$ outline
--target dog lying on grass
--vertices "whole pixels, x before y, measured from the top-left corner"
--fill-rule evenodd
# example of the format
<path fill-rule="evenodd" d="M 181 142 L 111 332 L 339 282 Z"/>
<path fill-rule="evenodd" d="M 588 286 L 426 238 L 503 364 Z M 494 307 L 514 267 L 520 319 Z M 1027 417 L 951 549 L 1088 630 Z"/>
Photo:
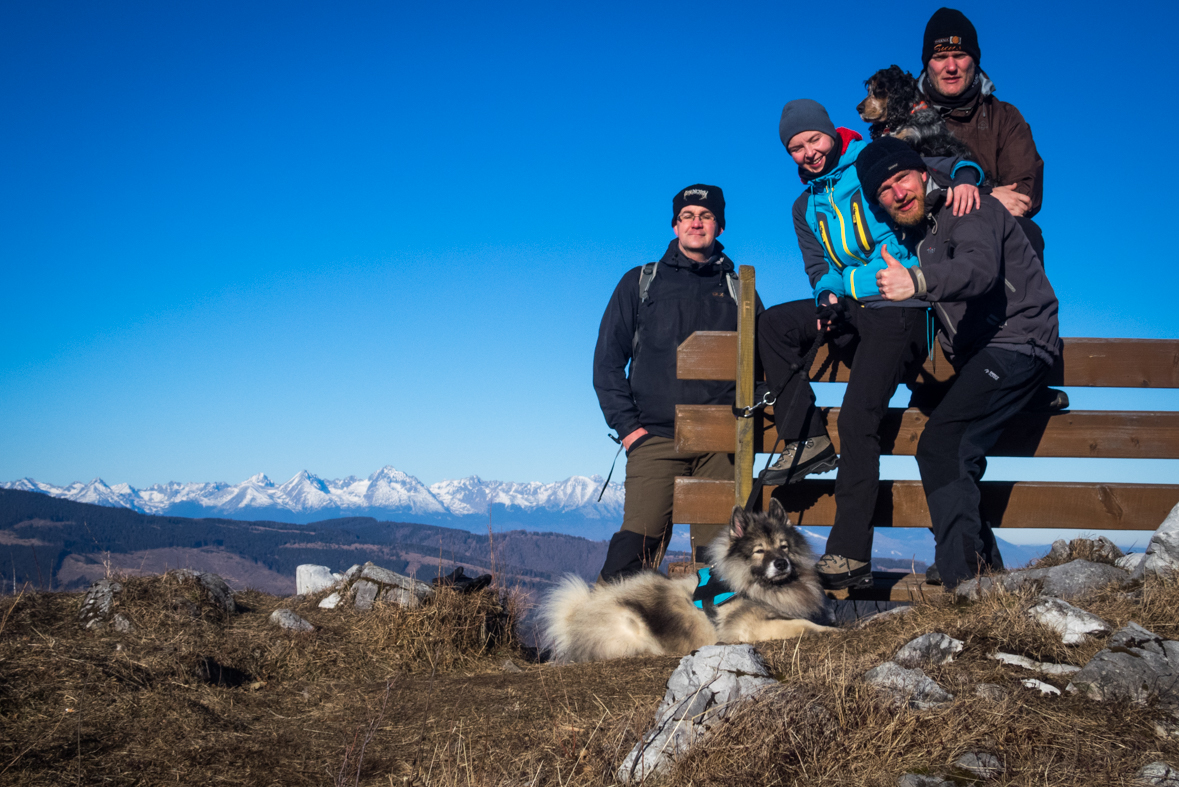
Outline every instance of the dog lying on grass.
<path fill-rule="evenodd" d="M 870 123 L 869 133 L 872 141 L 888 134 L 903 139 L 922 156 L 973 158 L 969 148 L 950 133 L 940 113 L 929 105 L 919 91 L 918 80 L 895 64 L 876 73 L 864 82 L 869 95 L 856 108 L 862 120 Z"/>
<path fill-rule="evenodd" d="M 580 578 L 569 576 L 547 597 L 541 612 L 548 644 L 556 661 L 575 662 L 604 660 L 641 655 L 685 655 L 704 645 L 792 638 L 811 633 L 835 631 L 808 620 L 824 609 L 825 601 L 815 570 L 815 558 L 803 535 L 789 521 L 782 504 L 773 499 L 767 512 L 749 513 L 736 506 L 728 528 L 707 548 L 714 565 L 695 576 L 672 578 L 651 570 L 591 589 Z"/>

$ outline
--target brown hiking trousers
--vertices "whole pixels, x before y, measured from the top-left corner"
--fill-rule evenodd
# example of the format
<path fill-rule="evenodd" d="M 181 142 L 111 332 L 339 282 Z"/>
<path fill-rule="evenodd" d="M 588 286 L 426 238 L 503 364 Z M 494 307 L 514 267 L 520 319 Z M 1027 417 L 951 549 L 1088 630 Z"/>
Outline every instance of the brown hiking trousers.
<path fill-rule="evenodd" d="M 672 439 L 652 436 L 628 454 L 626 470 L 624 516 L 621 530 L 637 533 L 647 537 L 663 539 L 660 560 L 672 536 L 672 508 L 675 476 L 685 476 L 732 481 L 735 475 L 733 454 L 695 452 L 677 453 Z M 702 560 L 695 550 L 705 546 L 721 532 L 723 525 L 691 525 L 690 532 L 695 560 Z"/>

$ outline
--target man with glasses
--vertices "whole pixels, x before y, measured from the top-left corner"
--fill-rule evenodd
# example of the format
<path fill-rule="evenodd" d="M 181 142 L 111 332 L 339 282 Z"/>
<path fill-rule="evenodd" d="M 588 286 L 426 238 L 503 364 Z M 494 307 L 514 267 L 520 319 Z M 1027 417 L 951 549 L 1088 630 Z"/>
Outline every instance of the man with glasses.
<path fill-rule="evenodd" d="M 730 381 L 678 380 L 676 374 L 676 350 L 695 331 L 735 331 L 737 326 L 736 279 L 733 266 L 717 239 L 725 229 L 725 200 L 720 187 L 697 183 L 678 192 L 673 199 L 672 227 L 675 234 L 660 261 L 630 269 L 617 285 L 603 316 L 595 351 L 593 381 L 603 414 L 627 453 L 624 518 L 620 531 L 612 537 L 599 582 L 615 580 L 648 568 L 657 569 L 672 535 L 672 505 L 675 476 L 687 476 L 732 480 L 735 474 L 732 454 L 676 451 L 673 440 L 676 404 L 734 404 L 735 384 Z M 693 546 L 703 547 L 720 531 L 720 526 L 692 526 Z"/>

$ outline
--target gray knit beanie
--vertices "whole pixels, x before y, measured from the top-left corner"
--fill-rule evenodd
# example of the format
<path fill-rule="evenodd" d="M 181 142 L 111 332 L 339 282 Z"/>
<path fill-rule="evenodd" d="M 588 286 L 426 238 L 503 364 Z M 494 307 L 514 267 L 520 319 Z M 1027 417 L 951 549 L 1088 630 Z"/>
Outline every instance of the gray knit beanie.
<path fill-rule="evenodd" d="M 779 127 L 780 138 L 784 146 L 788 146 L 790 139 L 801 132 L 810 131 L 817 131 L 827 134 L 838 144 L 840 139 L 836 129 L 824 107 L 816 101 L 809 99 L 798 99 L 787 103 L 782 112 Z"/>

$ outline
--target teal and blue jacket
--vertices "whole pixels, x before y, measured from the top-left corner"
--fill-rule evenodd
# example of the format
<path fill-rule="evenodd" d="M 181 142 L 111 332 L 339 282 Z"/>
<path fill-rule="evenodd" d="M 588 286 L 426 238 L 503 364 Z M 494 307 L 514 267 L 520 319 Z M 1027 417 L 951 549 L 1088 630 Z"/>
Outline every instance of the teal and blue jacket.
<path fill-rule="evenodd" d="M 839 297 L 847 296 L 866 304 L 875 302 L 892 305 L 881 296 L 876 284 L 876 273 L 886 267 L 880 251 L 885 247 L 900 264 L 909 267 L 918 264 L 914 250 L 901 241 L 887 222 L 887 215 L 883 208 L 869 201 L 862 192 L 855 167 L 855 159 L 867 144 L 858 133 L 839 127 L 842 146 L 839 161 L 831 171 L 806 183 L 807 188 L 794 203 L 793 216 L 800 247 L 816 300 L 822 292 L 828 291 Z M 927 165 L 949 174 L 955 183 L 981 184 L 984 175 L 977 164 L 959 159 L 926 158 Z"/>

